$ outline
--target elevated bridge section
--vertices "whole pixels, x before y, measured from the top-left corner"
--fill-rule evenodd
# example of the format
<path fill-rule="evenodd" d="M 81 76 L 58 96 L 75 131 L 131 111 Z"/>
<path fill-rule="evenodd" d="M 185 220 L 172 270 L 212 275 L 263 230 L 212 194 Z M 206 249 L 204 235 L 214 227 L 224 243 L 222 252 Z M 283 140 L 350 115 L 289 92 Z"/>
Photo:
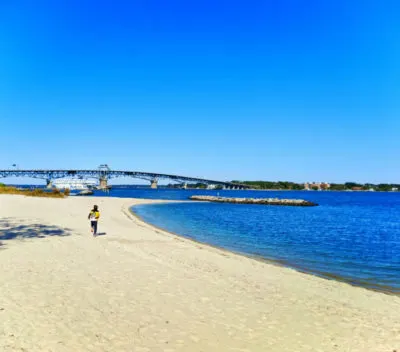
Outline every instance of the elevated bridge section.
<path fill-rule="evenodd" d="M 221 181 L 192 177 L 167 174 L 136 171 L 124 171 L 99 168 L 100 169 L 88 170 L 46 170 L 42 169 L 22 170 L 0 170 L 0 178 L 13 177 L 26 177 L 46 180 L 47 187 L 52 187 L 52 181 L 56 179 L 69 177 L 92 178 L 99 180 L 99 184 L 100 188 L 104 189 L 108 187 L 108 180 L 120 177 L 142 179 L 149 181 L 151 188 L 158 188 L 158 180 L 167 180 L 179 183 L 181 183 L 183 188 L 186 188 L 187 183 L 199 183 L 207 185 L 219 186 L 228 189 L 247 189 L 251 188 L 247 185 L 236 183 Z"/>

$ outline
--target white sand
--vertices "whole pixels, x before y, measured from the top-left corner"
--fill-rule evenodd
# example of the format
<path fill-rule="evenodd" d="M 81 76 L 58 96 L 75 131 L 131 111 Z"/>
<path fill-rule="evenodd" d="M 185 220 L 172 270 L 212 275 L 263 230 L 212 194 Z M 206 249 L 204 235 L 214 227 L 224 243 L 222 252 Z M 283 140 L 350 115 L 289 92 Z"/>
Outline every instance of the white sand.
<path fill-rule="evenodd" d="M 163 232 L 141 222 L 128 212 L 128 206 L 145 201 L 111 198 L 87 198 L 47 199 L 0 195 L 0 238 L 6 235 L 18 237 L 10 240 L 1 240 L 0 255 L 0 351 L 205 351 L 308 351 L 337 351 L 387 352 L 400 351 L 400 298 L 297 272 L 293 270 L 264 263 L 203 245 Z M 107 234 L 92 239 L 87 219 L 88 211 L 94 203 L 98 204 L 102 215 L 98 230 Z M 53 227 L 66 228 L 68 236 L 48 236 L 61 231 Z M 44 236 L 23 239 L 22 235 Z"/>

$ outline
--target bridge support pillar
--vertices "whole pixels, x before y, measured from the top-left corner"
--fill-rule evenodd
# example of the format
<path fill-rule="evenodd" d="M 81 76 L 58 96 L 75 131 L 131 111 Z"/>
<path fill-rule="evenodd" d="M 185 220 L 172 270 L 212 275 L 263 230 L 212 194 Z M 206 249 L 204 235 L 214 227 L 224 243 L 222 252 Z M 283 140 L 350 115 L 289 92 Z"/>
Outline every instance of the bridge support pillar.
<path fill-rule="evenodd" d="M 102 190 L 104 190 L 108 188 L 108 181 L 106 177 L 102 176 L 99 179 L 99 188 Z"/>
<path fill-rule="evenodd" d="M 49 189 L 53 188 L 53 184 L 51 179 L 47 179 L 46 182 L 46 188 Z"/>
<path fill-rule="evenodd" d="M 155 178 L 150 181 L 151 183 L 150 187 L 153 189 L 157 189 L 158 187 L 158 179 Z"/>

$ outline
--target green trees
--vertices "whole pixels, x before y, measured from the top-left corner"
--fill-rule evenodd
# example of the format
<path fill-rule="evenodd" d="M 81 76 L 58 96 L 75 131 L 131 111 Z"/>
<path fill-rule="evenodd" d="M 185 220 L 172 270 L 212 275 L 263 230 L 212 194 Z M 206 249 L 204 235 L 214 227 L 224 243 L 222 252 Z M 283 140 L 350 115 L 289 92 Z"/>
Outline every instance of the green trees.
<path fill-rule="evenodd" d="M 355 187 L 361 187 L 364 185 L 353 182 L 346 182 L 344 185 L 346 189 L 351 189 Z"/>
<path fill-rule="evenodd" d="M 338 184 L 332 183 L 334 184 L 330 184 L 330 190 L 335 191 L 342 191 L 346 190 L 346 188 L 344 184 Z"/>
<path fill-rule="evenodd" d="M 304 189 L 304 185 L 292 182 L 286 181 L 276 181 L 278 182 L 270 181 L 240 181 L 234 180 L 233 183 L 238 183 L 247 185 L 255 189 L 263 189 L 284 190 L 300 190 Z"/>
<path fill-rule="evenodd" d="M 367 191 L 371 190 L 378 191 L 400 191 L 400 184 L 377 184 L 367 183 L 363 184 L 355 182 L 347 182 L 342 184 L 340 183 L 333 183 L 328 186 L 326 190 L 336 191 L 357 190 Z M 304 184 L 286 181 L 242 181 L 234 180 L 233 183 L 238 183 L 247 185 L 254 189 L 267 190 L 304 190 Z M 318 190 L 318 187 L 316 187 L 311 184 L 309 184 L 312 190 Z"/>
<path fill-rule="evenodd" d="M 390 191 L 395 190 L 400 191 L 400 184 L 379 184 L 376 186 L 376 190 L 379 191 Z"/>

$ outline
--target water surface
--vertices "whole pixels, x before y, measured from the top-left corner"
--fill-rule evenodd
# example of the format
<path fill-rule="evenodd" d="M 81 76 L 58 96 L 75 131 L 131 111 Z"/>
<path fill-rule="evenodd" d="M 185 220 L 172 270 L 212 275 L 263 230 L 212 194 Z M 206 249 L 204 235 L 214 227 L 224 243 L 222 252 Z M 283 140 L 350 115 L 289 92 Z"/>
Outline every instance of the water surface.
<path fill-rule="evenodd" d="M 396 292 L 400 292 L 400 193 L 346 192 L 299 192 L 229 191 L 219 191 L 220 195 L 226 196 L 299 198 L 314 201 L 321 204 L 317 207 L 296 207 L 192 202 L 135 206 L 132 210 L 146 221 L 167 230 L 189 238 L 233 251 L 272 260 L 276 260 L 304 271 L 327 277 L 335 277 L 357 285 Z M 147 198 L 185 199 L 194 192 L 181 190 L 138 191 L 142 196 L 155 195 Z M 196 194 L 216 194 L 216 191 L 195 191 Z"/>

